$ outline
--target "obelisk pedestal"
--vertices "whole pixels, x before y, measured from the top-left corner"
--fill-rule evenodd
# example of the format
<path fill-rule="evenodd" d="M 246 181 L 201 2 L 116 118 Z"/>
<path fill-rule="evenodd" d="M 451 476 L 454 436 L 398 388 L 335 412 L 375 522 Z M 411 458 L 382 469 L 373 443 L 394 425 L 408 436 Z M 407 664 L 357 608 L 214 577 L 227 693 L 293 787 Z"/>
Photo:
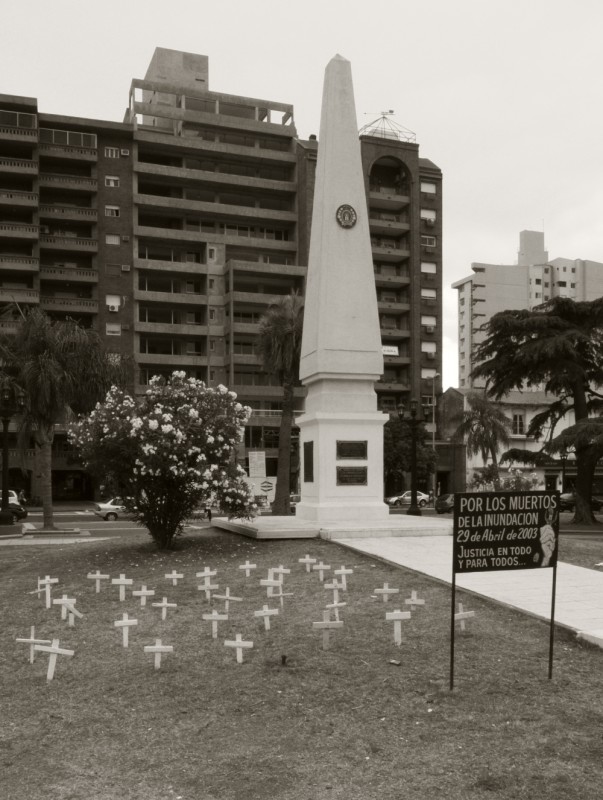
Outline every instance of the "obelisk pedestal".
<path fill-rule="evenodd" d="M 308 390 L 304 413 L 295 421 L 300 429 L 301 471 L 301 500 L 296 509 L 296 518 L 321 523 L 352 521 L 359 523 L 387 520 L 390 511 L 383 501 L 383 427 L 389 417 L 378 411 L 374 384 L 384 370 L 366 199 L 351 75 L 351 64 L 337 55 L 329 63 L 325 73 L 303 329 L 300 378 Z"/>

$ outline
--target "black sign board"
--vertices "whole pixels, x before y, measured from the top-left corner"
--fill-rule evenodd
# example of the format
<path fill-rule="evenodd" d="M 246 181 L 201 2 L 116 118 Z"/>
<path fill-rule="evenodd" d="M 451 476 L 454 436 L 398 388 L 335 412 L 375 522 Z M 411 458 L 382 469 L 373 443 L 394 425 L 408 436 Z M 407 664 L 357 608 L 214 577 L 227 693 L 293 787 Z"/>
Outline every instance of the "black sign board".
<path fill-rule="evenodd" d="M 501 570 L 530 569 L 555 566 L 557 559 L 559 498 L 557 492 L 537 491 L 521 492 L 461 493 L 455 495 L 454 518 L 454 545 L 453 568 L 456 573 Z"/>
<path fill-rule="evenodd" d="M 348 459 L 367 460 L 367 441 L 348 441 L 338 440 L 336 443 L 336 459 Z"/>
<path fill-rule="evenodd" d="M 303 443 L 303 478 L 304 482 L 314 482 L 313 456 L 313 441 L 308 441 Z"/>
<path fill-rule="evenodd" d="M 336 467 L 337 479 L 337 485 L 367 485 L 367 467 Z"/>
<path fill-rule="evenodd" d="M 556 580 L 559 527 L 559 493 L 548 491 L 457 493 L 454 499 L 453 554 L 451 617 L 450 690 L 454 683 L 455 614 L 456 575 L 460 573 L 552 568 L 551 610 L 549 640 L 549 667 L 548 678 L 552 679 Z"/>

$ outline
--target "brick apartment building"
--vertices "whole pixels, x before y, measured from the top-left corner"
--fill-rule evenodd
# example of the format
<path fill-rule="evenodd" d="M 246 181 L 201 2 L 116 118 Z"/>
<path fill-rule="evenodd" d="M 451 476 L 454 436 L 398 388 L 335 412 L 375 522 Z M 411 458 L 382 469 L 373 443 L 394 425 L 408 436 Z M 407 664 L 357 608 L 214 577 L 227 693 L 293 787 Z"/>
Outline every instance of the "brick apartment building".
<path fill-rule="evenodd" d="M 317 140 L 297 138 L 292 105 L 210 91 L 207 56 L 157 48 L 144 78 L 132 80 L 125 119 L 121 123 L 40 113 L 35 99 L 0 94 L 0 307 L 6 312 L 0 324 L 7 331 L 16 324 L 6 314 L 9 304 L 38 305 L 54 318 L 71 317 L 102 334 L 110 351 L 134 357 L 133 391 L 142 392 L 152 375 L 182 369 L 213 386 L 224 382 L 254 409 L 238 456 L 245 467 L 249 449 L 265 449 L 268 475 L 275 475 L 281 391 L 275 379 L 263 372 L 256 346 L 258 321 L 269 304 L 294 289 L 303 293 L 309 244 Z M 361 143 L 385 365 L 384 376 L 375 384 L 380 408 L 391 411 L 413 396 L 430 405 L 441 372 L 442 248 L 442 175 L 434 163 L 420 157 L 417 143 L 395 126 L 375 125 L 362 130 Z M 92 497 L 94 488 L 59 434 L 54 459 L 54 499 Z M 11 484 L 36 495 L 36 473 L 30 457 L 27 478 L 12 466 Z M 303 389 L 299 387 L 299 409 L 303 408 Z"/>

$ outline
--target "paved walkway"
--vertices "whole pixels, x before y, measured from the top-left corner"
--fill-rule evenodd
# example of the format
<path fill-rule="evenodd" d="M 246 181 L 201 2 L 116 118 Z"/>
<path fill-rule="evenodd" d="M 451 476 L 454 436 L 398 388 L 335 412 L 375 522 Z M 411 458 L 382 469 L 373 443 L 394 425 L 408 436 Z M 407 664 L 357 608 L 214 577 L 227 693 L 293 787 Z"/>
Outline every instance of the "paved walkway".
<path fill-rule="evenodd" d="M 557 583 L 555 613 L 555 623 L 575 632 L 579 637 L 603 648 L 603 571 L 578 567 L 559 561 L 557 569 Z M 553 569 L 535 569 L 461 574 L 457 575 L 457 587 L 545 620 L 550 621 Z M 337 543 L 356 551 L 376 557 L 388 563 L 405 567 L 448 584 L 452 583 L 452 537 L 443 536 L 415 537 L 410 537 L 336 539 Z"/>

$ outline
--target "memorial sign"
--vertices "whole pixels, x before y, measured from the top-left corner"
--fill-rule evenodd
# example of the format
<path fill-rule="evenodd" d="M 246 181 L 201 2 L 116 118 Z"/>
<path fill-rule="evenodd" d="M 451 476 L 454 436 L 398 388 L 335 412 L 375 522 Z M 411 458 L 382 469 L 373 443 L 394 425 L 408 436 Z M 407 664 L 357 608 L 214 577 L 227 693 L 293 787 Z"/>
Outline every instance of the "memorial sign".
<path fill-rule="evenodd" d="M 337 485 L 367 485 L 368 479 L 367 467 L 336 467 L 337 477 Z"/>
<path fill-rule="evenodd" d="M 304 482 L 313 482 L 314 480 L 313 444 L 313 441 L 307 441 L 303 443 L 303 478 Z"/>
<path fill-rule="evenodd" d="M 456 575 L 462 573 L 553 568 L 549 644 L 549 679 L 552 677 L 557 556 L 558 548 L 560 499 L 558 491 L 530 491 L 504 492 L 457 493 L 454 500 L 451 630 L 450 687 L 452 691 L 454 682 L 454 618 L 461 619 L 455 612 Z"/>
<path fill-rule="evenodd" d="M 336 443 L 336 459 L 348 459 L 367 460 L 367 451 L 368 441 L 346 441 L 338 440 Z"/>

